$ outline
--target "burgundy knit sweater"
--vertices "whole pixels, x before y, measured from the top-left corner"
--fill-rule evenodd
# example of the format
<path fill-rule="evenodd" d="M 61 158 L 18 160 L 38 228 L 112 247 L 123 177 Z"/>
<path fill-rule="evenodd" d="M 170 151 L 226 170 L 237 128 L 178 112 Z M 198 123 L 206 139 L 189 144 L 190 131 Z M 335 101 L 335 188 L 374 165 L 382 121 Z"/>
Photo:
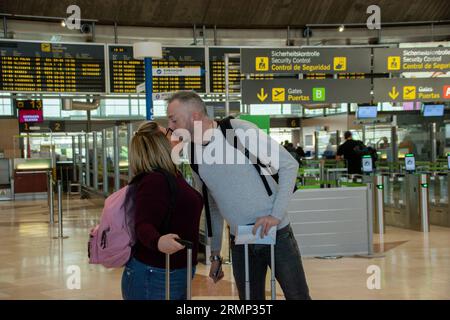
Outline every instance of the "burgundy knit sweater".
<path fill-rule="evenodd" d="M 197 263 L 197 258 L 199 235 L 199 224 L 203 203 L 202 196 L 185 181 L 180 173 L 177 177 L 177 195 L 175 207 L 170 220 L 168 232 L 161 234 L 161 230 L 164 219 L 168 213 L 169 199 L 169 188 L 168 183 L 164 175 L 158 172 L 153 172 L 143 177 L 136 191 L 135 200 L 136 209 L 135 218 L 136 243 L 133 249 L 135 258 L 140 261 L 148 265 L 159 268 L 165 268 L 165 254 L 159 251 L 157 247 L 159 238 L 166 233 L 173 233 L 179 235 L 180 238 L 193 242 L 192 261 L 194 267 Z M 170 266 L 171 269 L 187 268 L 187 250 L 183 249 L 171 255 Z"/>

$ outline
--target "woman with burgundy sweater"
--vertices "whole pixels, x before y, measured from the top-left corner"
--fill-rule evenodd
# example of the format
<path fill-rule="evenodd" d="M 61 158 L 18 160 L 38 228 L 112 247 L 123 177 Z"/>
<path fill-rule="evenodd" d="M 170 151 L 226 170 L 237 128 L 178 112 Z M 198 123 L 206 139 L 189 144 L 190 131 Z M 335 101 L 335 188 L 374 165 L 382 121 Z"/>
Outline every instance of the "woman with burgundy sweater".
<path fill-rule="evenodd" d="M 187 253 L 183 245 L 174 240 L 180 238 L 193 242 L 192 261 L 194 276 L 197 257 L 199 234 L 199 222 L 203 204 L 201 195 L 186 182 L 172 161 L 171 156 L 171 144 L 167 136 L 168 131 L 152 121 L 141 125 L 131 140 L 129 155 L 131 168 L 134 173 L 134 177 L 130 183 L 128 198 L 132 204 L 134 218 L 136 242 L 134 246 L 131 258 L 125 267 L 122 277 L 122 295 L 125 300 L 160 300 L 165 299 L 165 254 L 170 254 L 170 298 L 174 300 L 186 299 L 186 291 Z M 161 171 L 173 176 L 176 186 L 176 195 L 169 221 L 164 221 L 169 212 L 170 196 L 168 179 Z"/>

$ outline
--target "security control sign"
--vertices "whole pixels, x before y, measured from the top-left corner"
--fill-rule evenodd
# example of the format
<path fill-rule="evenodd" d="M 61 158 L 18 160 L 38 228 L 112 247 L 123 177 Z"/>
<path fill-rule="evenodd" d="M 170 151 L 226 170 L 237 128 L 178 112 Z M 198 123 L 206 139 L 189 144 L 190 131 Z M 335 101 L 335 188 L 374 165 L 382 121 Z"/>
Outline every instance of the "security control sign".
<path fill-rule="evenodd" d="M 371 83 L 370 79 L 363 79 L 339 80 L 335 79 L 313 80 L 285 79 L 275 79 L 271 80 L 242 80 L 242 103 L 247 104 L 272 104 L 287 103 L 291 104 L 314 103 L 342 103 L 346 102 L 351 103 L 367 103 L 371 101 Z"/>
<path fill-rule="evenodd" d="M 379 102 L 397 102 L 420 101 L 424 102 L 441 101 L 450 101 L 450 78 L 404 78 L 400 79 L 374 79 L 374 101 Z"/>
<path fill-rule="evenodd" d="M 445 72 L 450 71 L 450 48 L 446 47 L 435 47 L 431 48 L 394 48 L 390 49 L 382 48 L 374 48 L 374 73 L 390 73 L 436 71 Z"/>
<path fill-rule="evenodd" d="M 371 73 L 371 49 L 361 48 L 344 49 L 326 48 L 317 49 L 283 48 L 274 49 L 268 48 L 241 48 L 241 71 L 243 74 L 286 73 L 296 73 L 300 74 L 317 73 L 335 74 L 340 73 Z"/>

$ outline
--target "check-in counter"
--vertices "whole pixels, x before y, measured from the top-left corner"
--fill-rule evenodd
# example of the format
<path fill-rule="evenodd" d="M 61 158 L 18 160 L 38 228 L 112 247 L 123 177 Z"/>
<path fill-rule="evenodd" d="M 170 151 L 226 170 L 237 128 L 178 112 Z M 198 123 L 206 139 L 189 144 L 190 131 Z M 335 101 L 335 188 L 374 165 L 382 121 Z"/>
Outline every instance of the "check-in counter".
<path fill-rule="evenodd" d="M 14 161 L 14 197 L 27 199 L 36 198 L 47 198 L 48 182 L 48 172 L 52 170 L 51 163 L 51 159 L 28 159 L 16 158 Z"/>

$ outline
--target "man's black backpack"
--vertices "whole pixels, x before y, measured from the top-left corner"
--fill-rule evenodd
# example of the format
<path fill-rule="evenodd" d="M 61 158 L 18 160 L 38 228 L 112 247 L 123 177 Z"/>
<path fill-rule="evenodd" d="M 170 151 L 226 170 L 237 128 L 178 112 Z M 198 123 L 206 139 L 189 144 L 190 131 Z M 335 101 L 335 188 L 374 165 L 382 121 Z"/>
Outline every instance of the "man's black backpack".
<path fill-rule="evenodd" d="M 261 174 L 262 170 L 264 169 L 271 172 L 270 165 L 265 164 L 255 155 L 251 154 L 247 148 L 241 144 L 237 137 L 234 133 L 234 129 L 231 124 L 232 117 L 230 116 L 218 121 L 218 126 L 228 143 L 230 143 L 234 148 L 242 151 L 246 157 L 246 158 L 250 160 L 257 171 L 269 197 L 273 194 L 266 177 L 268 175 Z M 191 141 L 190 158 L 190 164 L 191 168 L 199 177 L 202 182 L 202 192 L 204 200 L 207 226 L 208 232 L 208 236 L 211 237 L 212 235 L 211 219 L 207 187 L 199 173 L 198 165 L 195 160 L 194 143 Z M 278 173 L 274 173 L 270 175 L 278 185 L 279 178 Z M 296 190 L 296 184 L 294 187 L 294 193 Z M 227 129 L 229 134 L 227 135 Z"/>
<path fill-rule="evenodd" d="M 356 146 L 353 149 L 353 150 L 355 153 L 357 155 L 361 157 L 365 155 L 369 155 L 369 151 L 367 147 L 366 147 L 362 141 L 357 140 L 356 142 Z"/>

